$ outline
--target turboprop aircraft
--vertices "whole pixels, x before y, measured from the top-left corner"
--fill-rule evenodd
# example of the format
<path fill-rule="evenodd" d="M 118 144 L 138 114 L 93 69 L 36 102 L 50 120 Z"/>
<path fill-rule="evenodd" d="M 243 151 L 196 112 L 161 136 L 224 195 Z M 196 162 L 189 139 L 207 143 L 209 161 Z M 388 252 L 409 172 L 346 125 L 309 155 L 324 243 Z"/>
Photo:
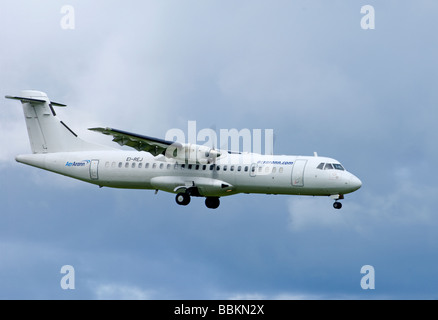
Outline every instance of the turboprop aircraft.
<path fill-rule="evenodd" d="M 212 209 L 219 207 L 221 197 L 242 193 L 325 196 L 331 197 L 335 201 L 333 207 L 339 210 L 342 206 L 339 200 L 344 199 L 344 195 L 355 191 L 363 185 L 358 178 L 344 169 L 340 162 L 332 158 L 313 156 L 266 155 L 218 150 L 209 146 L 168 141 L 110 128 L 91 128 L 91 130 L 112 136 L 119 145 L 131 147 L 136 150 L 128 151 L 95 144 L 80 139 L 75 132 L 56 116 L 55 107 L 65 107 L 66 105 L 51 101 L 45 93 L 39 91 L 25 90 L 18 96 L 6 96 L 6 98 L 21 101 L 33 154 L 17 155 L 15 161 L 104 187 L 159 190 L 176 194 L 176 202 L 180 205 L 188 205 L 192 197 L 204 197 L 206 206 Z"/>

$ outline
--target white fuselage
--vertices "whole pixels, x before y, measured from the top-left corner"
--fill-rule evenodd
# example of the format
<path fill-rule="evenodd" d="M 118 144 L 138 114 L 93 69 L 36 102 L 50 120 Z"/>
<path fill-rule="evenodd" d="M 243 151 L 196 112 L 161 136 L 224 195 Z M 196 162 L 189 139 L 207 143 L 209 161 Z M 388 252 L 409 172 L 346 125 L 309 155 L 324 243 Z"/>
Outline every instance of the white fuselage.
<path fill-rule="evenodd" d="M 176 193 L 184 188 L 197 187 L 200 196 L 211 197 L 220 197 L 240 193 L 252 193 L 327 196 L 347 194 L 360 188 L 361 184 L 360 180 L 352 174 L 342 168 L 337 160 L 329 158 L 314 156 L 272 156 L 248 153 L 238 154 L 231 154 L 226 152 L 212 164 L 203 164 L 178 162 L 163 156 L 154 157 L 150 153 L 146 152 L 115 150 L 99 151 L 63 152 L 41 154 L 22 155 L 16 157 L 16 161 L 104 187 L 163 190 L 169 192 Z M 316 168 L 322 163 L 337 164 L 341 169 L 330 169 Z"/>
<path fill-rule="evenodd" d="M 339 210 L 342 205 L 337 200 L 361 187 L 361 181 L 352 174 L 346 171 L 338 161 L 326 157 L 284 156 L 274 156 L 251 153 L 234 153 L 198 145 L 163 140 L 111 128 L 91 128 L 89 129 L 110 136 L 120 145 L 130 147 L 137 151 L 127 151 L 101 146 L 82 140 L 61 120 L 57 117 L 53 106 L 64 107 L 66 105 L 51 101 L 44 92 L 32 90 L 23 90 L 19 96 L 6 96 L 7 99 L 21 101 L 31 148 L 33 154 L 16 156 L 16 161 L 104 187 L 161 190 L 176 194 L 176 202 L 180 205 L 188 205 L 191 197 L 205 197 L 205 203 L 208 208 L 215 209 L 220 205 L 219 197 L 242 193 L 283 194 L 296 195 L 330 196 L 335 200 L 334 207 Z"/>

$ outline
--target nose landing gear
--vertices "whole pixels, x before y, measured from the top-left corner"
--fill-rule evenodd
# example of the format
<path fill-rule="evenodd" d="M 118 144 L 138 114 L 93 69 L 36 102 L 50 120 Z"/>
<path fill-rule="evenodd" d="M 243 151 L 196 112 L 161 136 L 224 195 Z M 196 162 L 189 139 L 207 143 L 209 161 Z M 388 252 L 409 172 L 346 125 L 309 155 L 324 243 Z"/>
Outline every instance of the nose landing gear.
<path fill-rule="evenodd" d="M 342 203 L 338 202 L 338 200 L 344 199 L 344 195 L 342 194 L 335 194 L 330 196 L 333 200 L 335 200 L 334 204 L 333 205 L 334 208 L 337 209 L 341 209 L 342 207 Z"/>
<path fill-rule="evenodd" d="M 341 209 L 342 207 L 342 203 L 341 203 L 337 201 L 335 201 L 333 205 L 334 208 L 337 209 Z"/>

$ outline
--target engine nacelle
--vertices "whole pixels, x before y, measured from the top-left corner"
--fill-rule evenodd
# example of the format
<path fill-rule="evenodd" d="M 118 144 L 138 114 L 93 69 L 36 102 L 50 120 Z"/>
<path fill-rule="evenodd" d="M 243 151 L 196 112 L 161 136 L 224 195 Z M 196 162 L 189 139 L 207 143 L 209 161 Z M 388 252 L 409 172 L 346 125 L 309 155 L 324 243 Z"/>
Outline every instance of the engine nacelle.
<path fill-rule="evenodd" d="M 176 145 L 169 146 L 166 151 L 166 157 L 172 158 L 178 161 L 196 164 L 207 164 L 214 163 L 216 159 L 222 155 L 219 151 L 206 146 L 199 145 L 193 144 L 174 144 Z"/>

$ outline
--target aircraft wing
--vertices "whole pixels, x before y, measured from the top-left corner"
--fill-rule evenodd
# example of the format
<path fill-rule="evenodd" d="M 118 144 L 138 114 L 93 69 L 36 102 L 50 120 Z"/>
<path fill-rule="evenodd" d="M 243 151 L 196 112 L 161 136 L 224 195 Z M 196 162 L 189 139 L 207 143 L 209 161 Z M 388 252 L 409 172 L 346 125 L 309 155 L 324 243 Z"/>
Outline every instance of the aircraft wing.
<path fill-rule="evenodd" d="M 182 147 L 182 144 L 176 142 L 168 141 L 152 137 L 145 136 L 116 129 L 110 128 L 99 128 L 91 128 L 88 130 L 99 132 L 103 134 L 113 136 L 113 141 L 118 143 L 119 145 L 132 147 L 138 151 L 145 151 L 150 153 L 155 156 L 162 154 L 165 155 L 167 149 L 171 146 L 174 148 L 178 148 Z"/>

